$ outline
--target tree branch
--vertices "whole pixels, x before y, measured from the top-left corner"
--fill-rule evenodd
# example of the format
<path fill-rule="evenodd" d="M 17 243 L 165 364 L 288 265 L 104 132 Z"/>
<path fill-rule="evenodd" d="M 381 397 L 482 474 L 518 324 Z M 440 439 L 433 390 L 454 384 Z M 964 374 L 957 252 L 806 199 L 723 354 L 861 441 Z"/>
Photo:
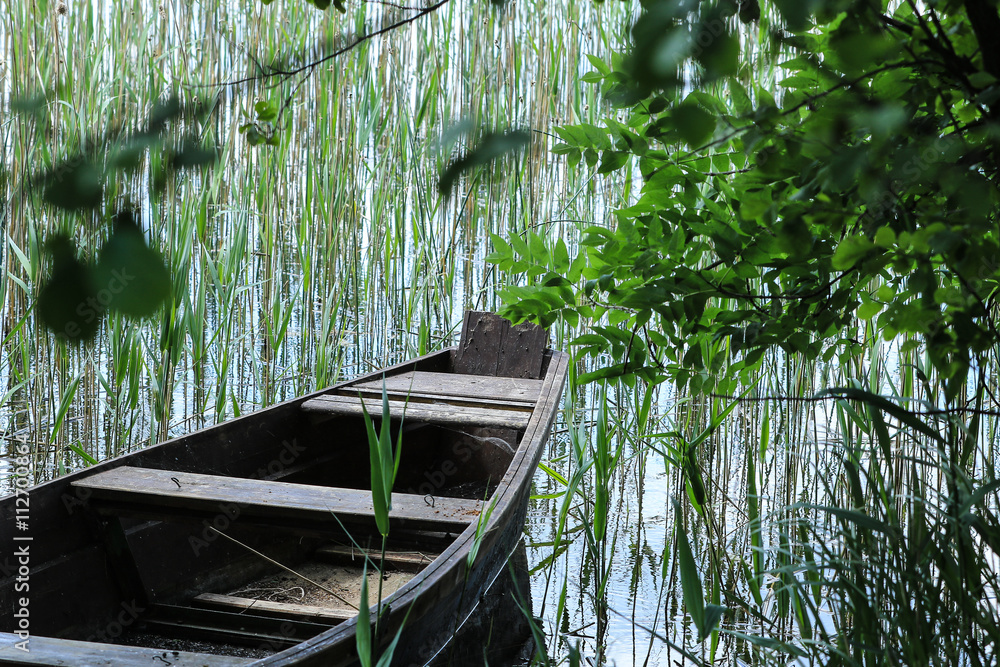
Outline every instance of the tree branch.
<path fill-rule="evenodd" d="M 286 80 L 299 74 L 306 72 L 310 73 L 321 65 L 350 51 L 365 42 L 414 22 L 421 18 L 430 14 L 447 4 L 451 0 L 439 0 L 433 4 L 421 9 L 413 15 L 384 26 L 372 32 L 357 36 L 353 41 L 318 59 L 291 69 L 279 69 L 275 68 L 261 74 L 224 83 L 219 85 L 230 87 L 252 82 L 270 79 L 276 77 L 282 77 Z"/>
<path fill-rule="evenodd" d="M 984 64 L 984 69 L 995 77 L 1000 78 L 1000 36 L 1000 16 L 994 6 L 985 0 L 965 0 L 964 5 L 968 14 L 970 23 L 979 45 Z"/>

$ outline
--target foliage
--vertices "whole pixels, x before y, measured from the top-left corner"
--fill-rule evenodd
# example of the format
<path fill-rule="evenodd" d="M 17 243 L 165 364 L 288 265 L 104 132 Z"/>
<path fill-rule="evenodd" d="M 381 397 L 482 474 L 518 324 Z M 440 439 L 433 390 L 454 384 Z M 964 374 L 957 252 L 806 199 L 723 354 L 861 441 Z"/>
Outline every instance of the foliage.
<path fill-rule="evenodd" d="M 55 234 L 47 243 L 52 258 L 53 268 L 49 279 L 39 290 L 37 308 L 40 319 L 60 337 L 74 342 L 93 338 L 105 313 L 111 310 L 136 318 L 150 317 L 166 299 L 170 291 L 170 277 L 160 254 L 147 246 L 142 232 L 135 222 L 130 210 L 117 213 L 111 234 L 100 250 L 96 263 L 85 263 L 77 257 L 73 242 L 67 235 Z"/>
<path fill-rule="evenodd" d="M 456 181 L 464 173 L 479 167 L 491 164 L 509 153 L 516 153 L 525 147 L 530 141 L 530 133 L 524 130 L 510 130 L 503 132 L 489 132 L 484 134 L 477 144 L 465 153 L 451 161 L 441 174 L 438 181 L 438 191 L 445 196 L 449 196 Z"/>
<path fill-rule="evenodd" d="M 867 321 L 886 339 L 912 333 L 907 349 L 924 342 L 951 401 L 962 392 L 971 362 L 999 339 L 992 320 L 1000 277 L 1000 236 L 997 232 L 997 152 L 1000 57 L 990 42 L 1000 19 L 990 3 L 894 3 L 834 0 L 810 3 L 776 2 L 786 29 L 761 21 L 760 29 L 784 57 L 775 76 L 782 94 L 773 96 L 745 63 L 737 65 L 738 30 L 735 3 L 647 2 L 633 29 L 631 52 L 606 63 L 591 57 L 595 70 L 587 77 L 625 117 L 606 116 L 603 127 L 581 124 L 557 128 L 561 142 L 554 148 L 574 167 L 583 162 L 603 174 L 637 166 L 642 177 L 641 197 L 614 214 L 615 229 L 588 227 L 574 259 L 561 241 L 550 248 L 536 235 L 497 244 L 491 259 L 504 271 L 528 275 L 530 284 L 508 288 L 506 315 L 548 324 L 561 316 L 573 322 L 583 318 L 596 324 L 575 342 L 584 353 L 611 355 L 613 363 L 599 374 L 658 381 L 670 378 L 695 389 L 726 390 L 773 348 L 810 359 L 846 359 L 860 348 L 852 329 Z"/>
<path fill-rule="evenodd" d="M 715 630 L 725 611 L 722 606 L 713 604 L 705 604 L 704 592 L 694 556 L 681 518 L 683 514 L 679 505 L 675 509 L 677 520 L 675 536 L 680 570 L 683 595 L 686 607 L 691 616 L 697 630 L 699 641 L 703 641 Z"/>
<path fill-rule="evenodd" d="M 152 196 L 161 196 L 176 173 L 207 167 L 216 161 L 216 150 L 204 147 L 195 135 L 180 135 L 176 129 L 200 117 L 201 108 L 184 108 L 175 97 L 153 105 L 146 126 L 130 133 L 117 129 L 89 139 L 57 163 L 36 173 L 27 186 L 41 192 L 41 198 L 64 220 L 63 231 L 51 234 L 45 243 L 52 266 L 49 277 L 39 288 L 37 306 L 40 320 L 62 340 L 76 342 L 91 340 L 108 310 L 136 318 L 150 317 L 167 299 L 170 293 L 170 275 L 159 252 L 148 247 L 133 208 L 116 200 L 117 182 L 134 178 L 149 163 Z M 74 239 L 68 232 L 76 223 L 110 220 L 110 232 L 94 263 L 79 257 Z M 13 108 L 30 118 L 46 103 L 44 95 L 14 103 Z"/>
<path fill-rule="evenodd" d="M 280 144 L 280 138 L 275 126 L 279 113 L 278 104 L 273 100 L 260 100 L 254 104 L 255 116 L 251 121 L 240 126 L 238 131 L 244 135 L 248 144 L 252 146 L 257 146 L 263 144 L 269 146 L 276 146 Z"/>
<path fill-rule="evenodd" d="M 872 446 L 866 446 L 861 438 L 845 438 L 842 462 L 849 489 L 849 505 L 836 501 L 837 492 L 829 482 L 825 483 L 830 505 L 798 504 L 791 509 L 802 516 L 817 512 L 827 520 L 794 520 L 788 525 L 784 564 L 775 570 L 804 638 L 815 632 L 814 647 L 824 653 L 824 665 L 923 665 L 992 664 L 995 643 L 1000 639 L 1000 614 L 992 601 L 999 595 L 995 554 L 1000 550 L 1000 522 L 995 511 L 1000 481 L 980 482 L 953 463 L 960 458 L 942 435 L 917 446 L 907 463 L 894 451 L 907 428 L 894 429 L 886 417 L 893 414 L 881 397 L 857 389 L 851 393 L 858 403 L 839 402 L 843 419 L 855 426 L 857 435 L 871 436 Z M 834 633 L 817 620 L 824 614 L 819 605 L 826 607 Z M 938 479 L 946 481 L 940 492 L 934 490 Z"/>
<path fill-rule="evenodd" d="M 792 503 L 767 519 L 780 533 L 770 541 L 762 532 L 755 456 L 748 449 L 747 512 L 751 562 L 721 554 L 700 571 L 678 513 L 675 543 L 685 606 L 702 641 L 716 628 L 750 647 L 761 664 L 780 664 L 807 655 L 826 665 L 992 664 L 1000 619 L 996 618 L 997 487 L 990 453 L 976 454 L 986 371 L 1000 338 L 994 322 L 1000 279 L 997 178 L 1000 93 L 1000 15 L 995 2 L 893 2 L 870 0 L 777 1 L 760 9 L 747 2 L 676 2 L 649 0 L 633 27 L 629 52 L 606 61 L 592 57 L 588 80 L 597 85 L 613 110 L 600 125 L 580 123 L 556 129 L 569 168 L 641 176 L 641 192 L 606 223 L 585 228 L 577 249 L 533 232 L 509 239 L 493 238 L 492 263 L 523 280 L 505 290 L 505 316 L 586 326 L 573 344 L 604 365 L 580 379 L 619 378 L 624 384 L 674 382 L 690 397 L 709 392 L 734 394 L 761 376 L 764 357 L 853 364 L 878 348 L 876 337 L 891 341 L 902 358 L 922 349 L 929 363 L 913 370 L 922 386 L 889 399 L 855 385 L 829 391 L 841 409 L 844 437 L 840 465 L 816 471 L 830 501 Z M 694 484 L 704 450 L 679 437 L 668 458 L 680 470 L 695 510 L 707 505 L 705 484 Z M 737 617 L 729 628 L 720 607 L 706 606 L 701 578 L 726 579 L 726 607 Z M 775 66 L 762 72 L 739 52 L 758 37 L 767 40 Z M 739 617 L 760 619 L 763 637 L 737 632 Z M 960 406 L 972 394 L 977 407 Z"/>
<path fill-rule="evenodd" d="M 371 610 L 369 600 L 368 573 L 368 564 L 366 559 L 364 566 L 361 582 L 359 610 L 357 619 L 356 646 L 359 662 L 364 667 L 388 667 L 392 664 L 394 653 L 412 606 L 408 610 L 399 628 L 388 645 L 377 654 L 378 648 L 376 642 L 378 635 L 376 622 L 376 632 L 374 638 L 372 633 Z M 381 598 L 378 603 L 378 609 L 382 610 Z M 381 594 L 381 584 L 378 592 Z"/>
<path fill-rule="evenodd" d="M 388 537 L 390 526 L 389 514 L 391 507 L 392 490 L 398 473 L 402 444 L 402 428 L 400 427 L 394 452 L 391 435 L 391 423 L 389 401 L 383 377 L 382 398 L 382 411 L 380 417 L 380 430 L 376 432 L 373 421 L 362 398 L 363 415 L 368 437 L 370 458 L 371 486 L 374 512 L 378 529 L 384 540 Z"/>

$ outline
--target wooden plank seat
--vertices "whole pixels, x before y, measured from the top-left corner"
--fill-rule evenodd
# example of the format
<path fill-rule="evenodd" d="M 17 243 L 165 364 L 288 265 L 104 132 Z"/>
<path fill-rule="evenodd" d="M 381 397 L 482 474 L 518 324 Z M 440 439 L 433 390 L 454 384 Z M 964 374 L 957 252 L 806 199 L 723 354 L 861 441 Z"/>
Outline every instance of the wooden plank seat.
<path fill-rule="evenodd" d="M 277 617 L 262 615 L 244 609 L 239 612 L 161 604 L 153 604 L 148 615 L 141 620 L 141 627 L 145 630 L 169 636 L 229 643 L 238 645 L 257 646 L 269 645 L 278 650 L 292 646 L 329 629 L 333 622 L 326 621 L 319 623 L 304 620 L 291 616 Z"/>
<path fill-rule="evenodd" d="M 458 402 L 463 400 L 486 403 L 505 402 L 533 406 L 539 397 L 543 381 L 536 379 L 482 376 L 478 375 L 421 371 L 410 371 L 384 378 L 385 391 L 392 397 L 409 397 L 413 400 L 432 398 Z M 338 392 L 343 395 L 356 395 L 359 391 L 365 394 L 374 393 L 381 397 L 384 380 L 372 380 L 349 385 Z"/>
<path fill-rule="evenodd" d="M 249 612 L 262 616 L 301 620 L 321 623 L 336 624 L 353 618 L 359 612 L 348 608 L 332 608 L 317 606 L 276 602 L 223 594 L 203 593 L 192 599 L 195 604 L 207 608 L 232 611 L 241 613 Z"/>
<path fill-rule="evenodd" d="M 307 485 L 136 467 L 124 466 L 101 472 L 73 482 L 73 486 L 90 492 L 90 501 L 101 515 L 140 516 L 162 519 L 174 516 L 213 517 L 225 512 L 230 519 L 247 520 L 282 526 L 305 525 L 338 525 L 334 513 L 341 522 L 374 522 L 374 511 L 370 491 Z M 433 504 L 420 495 L 393 493 L 390 521 L 404 529 L 459 532 L 478 519 L 481 508 L 480 501 L 435 496 Z"/>
<path fill-rule="evenodd" d="M 360 549 L 352 545 L 327 544 L 316 548 L 315 557 L 334 562 L 346 562 L 363 563 L 367 558 L 369 568 L 378 569 L 384 554 L 384 563 L 387 568 L 410 572 L 418 572 L 438 556 L 438 552 L 388 550 L 383 554 L 379 549 Z"/>
<path fill-rule="evenodd" d="M 37 636 L 30 636 L 27 652 L 16 647 L 22 640 L 12 633 L 0 633 L 0 665 L 24 665 L 58 667 L 118 667 L 168 665 L 175 667 L 236 667 L 253 663 L 254 659 L 221 655 L 209 655 L 179 651 L 129 646 Z"/>
<path fill-rule="evenodd" d="M 416 422 L 471 427 L 481 426 L 524 430 L 531 416 L 531 407 L 457 404 L 441 402 L 431 403 L 389 398 L 390 417 L 412 423 Z M 362 414 L 362 399 L 369 414 L 376 419 L 380 418 L 383 409 L 382 398 L 373 396 L 361 399 L 357 396 L 323 395 L 304 402 L 302 406 L 303 411 L 338 416 L 357 416 Z"/>

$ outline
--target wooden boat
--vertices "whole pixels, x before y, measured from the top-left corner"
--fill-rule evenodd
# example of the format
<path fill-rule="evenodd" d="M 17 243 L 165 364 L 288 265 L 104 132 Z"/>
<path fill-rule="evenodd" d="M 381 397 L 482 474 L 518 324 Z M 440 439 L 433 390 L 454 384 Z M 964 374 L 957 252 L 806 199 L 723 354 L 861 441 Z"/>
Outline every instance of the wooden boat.
<path fill-rule="evenodd" d="M 269 665 L 356 665 L 358 616 L 350 601 L 366 571 L 371 575 L 372 623 L 379 576 L 388 590 L 375 643 L 384 648 L 398 635 L 393 665 L 422 665 L 440 653 L 502 569 L 521 536 L 532 478 L 557 411 L 567 372 L 567 355 L 545 349 L 546 332 L 532 325 L 515 326 L 489 313 L 467 313 L 460 345 L 67 475 L 0 500 L 0 664 L 192 666 Z M 377 425 L 381 418 L 383 385 L 389 397 L 394 435 L 402 430 L 402 456 L 392 499 L 391 524 L 384 562 L 371 499 L 369 449 L 361 407 L 364 400 Z M 284 598 L 264 594 L 262 589 L 285 587 Z"/>

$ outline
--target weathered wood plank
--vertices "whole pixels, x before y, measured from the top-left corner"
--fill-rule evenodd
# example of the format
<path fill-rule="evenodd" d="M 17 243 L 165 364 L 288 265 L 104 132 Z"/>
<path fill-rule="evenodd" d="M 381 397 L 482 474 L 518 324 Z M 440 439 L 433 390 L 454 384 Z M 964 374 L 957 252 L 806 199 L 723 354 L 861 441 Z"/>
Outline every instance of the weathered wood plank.
<path fill-rule="evenodd" d="M 287 618 L 334 624 L 353 618 L 358 612 L 346 607 L 342 609 L 287 603 L 282 603 L 236 596 L 208 593 L 197 595 L 193 600 L 198 605 L 222 610 L 243 612 L 250 611 L 257 615 L 270 617 Z"/>
<path fill-rule="evenodd" d="M 17 636 L 9 633 L 0 633 L 0 665 L 26 665 L 56 667 L 149 667 L 153 665 L 171 665 L 175 667 L 234 667 L 252 664 L 253 659 L 118 645 L 35 636 L 30 637 L 28 652 L 16 648 L 16 644 L 21 641 Z"/>
<path fill-rule="evenodd" d="M 410 393 L 391 391 L 386 391 L 386 395 L 389 400 L 401 402 L 411 406 L 420 404 L 427 407 L 448 406 L 465 407 L 492 410 L 510 410 L 528 413 L 533 406 L 533 402 L 470 397 L 449 396 L 421 393 Z M 352 387 L 331 392 L 330 396 L 340 396 L 355 399 L 359 397 L 376 401 L 379 407 L 378 416 L 381 412 L 382 389 L 356 388 Z"/>
<path fill-rule="evenodd" d="M 384 381 L 387 393 L 393 394 L 429 396 L 456 397 L 486 401 L 504 401 L 521 402 L 533 405 L 538 399 L 543 380 L 525 378 L 503 377 L 493 377 L 478 375 L 416 371 L 386 377 Z M 371 391 L 381 394 L 383 384 L 383 380 L 371 380 L 344 387 L 341 392 L 345 394 L 359 390 Z"/>
<path fill-rule="evenodd" d="M 533 324 L 525 323 L 514 326 L 507 320 L 493 313 L 473 311 L 467 311 L 465 318 L 461 340 L 457 350 L 454 365 L 455 373 L 488 376 L 530 378 L 540 378 L 544 352 L 548 338 L 547 330 Z"/>
<path fill-rule="evenodd" d="M 352 546 L 328 544 L 318 547 L 315 553 L 317 557 L 332 561 L 341 562 L 355 561 L 360 565 L 366 557 L 377 567 L 382 557 L 382 552 L 377 549 L 362 549 Z M 439 554 L 415 551 L 385 551 L 385 561 L 387 565 L 404 571 L 417 572 L 435 559 Z"/>
<path fill-rule="evenodd" d="M 467 426 L 484 426 L 520 429 L 525 428 L 531 416 L 531 410 L 508 407 L 502 409 L 467 405 L 454 405 L 443 403 L 423 403 L 389 399 L 390 415 L 395 419 L 403 418 L 408 422 L 444 424 Z M 381 416 L 383 407 L 381 398 L 359 398 L 355 396 L 323 395 L 312 399 L 302 404 L 303 411 L 335 415 L 358 416 L 362 414 L 362 400 L 372 418 Z"/>
<path fill-rule="evenodd" d="M 116 516 L 98 518 L 98 532 L 104 542 L 112 576 L 114 577 L 124 598 L 134 600 L 138 606 L 143 607 L 147 606 L 148 598 L 146 587 L 136 563 L 120 518 Z"/>
<path fill-rule="evenodd" d="M 135 515 L 165 518 L 179 511 L 211 516 L 226 515 L 231 521 L 243 518 L 266 520 L 279 525 L 284 519 L 336 524 L 335 514 L 343 521 L 374 518 L 371 491 L 306 485 L 133 467 L 120 467 L 74 481 L 73 486 L 91 491 L 91 502 L 97 501 L 97 509 L 107 514 Z M 478 501 L 436 497 L 432 507 L 422 496 L 394 493 L 390 519 L 398 525 L 418 530 L 459 531 L 478 519 L 481 505 Z"/>
<path fill-rule="evenodd" d="M 213 641 L 254 646 L 270 645 L 276 648 L 292 646 L 331 628 L 330 623 L 315 623 L 287 618 L 274 618 L 252 614 L 181 606 L 156 604 L 152 607 L 150 617 L 143 619 L 142 628 L 174 637 L 188 637 Z"/>

